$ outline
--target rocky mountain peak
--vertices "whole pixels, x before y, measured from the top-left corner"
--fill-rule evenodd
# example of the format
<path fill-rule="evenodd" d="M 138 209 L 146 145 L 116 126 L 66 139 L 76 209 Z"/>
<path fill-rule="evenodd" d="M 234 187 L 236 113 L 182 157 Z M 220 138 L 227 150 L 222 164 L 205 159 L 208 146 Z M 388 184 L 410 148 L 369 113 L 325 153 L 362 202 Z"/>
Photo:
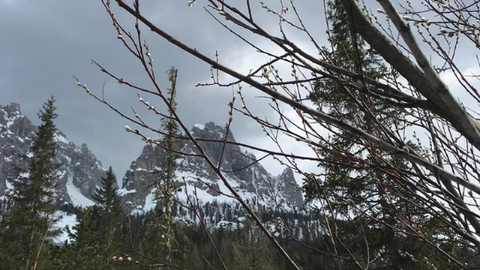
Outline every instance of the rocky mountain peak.
<path fill-rule="evenodd" d="M 30 134 L 31 130 L 28 128 L 32 125 L 29 119 L 21 114 L 20 105 L 12 102 L 10 105 L 0 106 L 0 138 L 4 138 L 11 137 L 13 140 L 17 137 L 26 137 L 31 138 L 35 134 Z"/>
<path fill-rule="evenodd" d="M 290 200 L 296 204 L 294 205 L 301 206 L 303 203 L 303 197 L 301 192 L 299 191 L 298 186 L 295 180 L 294 174 L 291 168 L 286 168 L 282 173 L 282 174 L 277 177 L 279 182 L 282 183 L 282 189 L 284 192 L 287 199 Z"/>
<path fill-rule="evenodd" d="M 265 206 L 273 204 L 284 210 L 301 206 L 303 202 L 302 195 L 296 186 L 295 178 L 291 169 L 286 168 L 280 176 L 273 176 L 265 170 L 252 153 L 243 150 L 237 145 L 233 135 L 230 131 L 227 138 L 228 143 L 223 154 L 221 169 L 228 182 L 232 186 L 256 207 Z M 120 193 L 129 206 L 139 212 L 151 210 L 156 204 L 154 190 L 152 184 L 158 182 L 158 172 L 163 171 L 163 160 L 165 156 L 165 150 L 154 145 L 147 144 L 138 159 L 134 161 L 123 179 L 123 185 Z M 185 156 L 177 158 L 177 167 L 175 173 L 175 180 L 178 186 L 183 186 L 186 182 L 190 189 L 195 186 L 197 195 L 202 194 L 201 200 L 205 203 L 215 201 L 225 201 L 225 197 L 210 189 L 207 184 L 224 193 L 230 193 L 223 182 L 219 178 L 203 158 Z M 210 122 L 204 125 L 198 124 L 194 125 L 191 132 L 203 149 L 214 163 L 218 163 L 222 150 L 226 132 L 225 128 Z M 198 153 L 198 151 L 190 141 L 178 147 L 184 153 Z M 180 197 L 187 195 L 180 193 Z"/>
<path fill-rule="evenodd" d="M 17 115 L 21 115 L 21 111 L 20 106 L 18 103 L 13 102 L 9 105 L 0 106 L 0 118 L 5 118 L 9 118 Z M 2 111 L 6 114 L 4 115 L 1 117 Z"/>
<path fill-rule="evenodd" d="M 203 125 L 201 124 L 195 124 L 191 130 L 192 134 L 197 138 L 203 139 L 218 140 L 223 140 L 226 133 L 226 131 L 225 127 L 223 127 L 219 126 L 212 122 L 209 122 Z M 234 140 L 232 135 L 230 132 L 228 139 L 230 140 Z"/>

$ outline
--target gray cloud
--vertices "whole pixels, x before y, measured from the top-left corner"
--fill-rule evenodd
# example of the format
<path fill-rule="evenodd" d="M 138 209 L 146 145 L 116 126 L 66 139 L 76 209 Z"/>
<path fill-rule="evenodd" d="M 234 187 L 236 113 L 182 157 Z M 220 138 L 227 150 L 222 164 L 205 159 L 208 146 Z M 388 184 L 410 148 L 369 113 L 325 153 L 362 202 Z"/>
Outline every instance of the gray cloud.
<path fill-rule="evenodd" d="M 56 124 L 75 144 L 86 143 L 92 151 L 103 163 L 105 167 L 112 165 L 119 179 L 139 154 L 144 143 L 134 136 L 125 132 L 123 128 L 128 122 L 103 105 L 97 102 L 75 85 L 74 74 L 96 94 L 100 96 L 104 88 L 105 98 L 121 111 L 132 116 L 131 106 L 141 114 L 143 118 L 154 126 L 159 126 L 159 119 L 146 111 L 138 101 L 135 93 L 112 80 L 89 63 L 93 59 L 115 74 L 125 79 L 146 87 L 151 87 L 141 67 L 117 39 L 115 30 L 100 1 L 49 1 L 37 2 L 0 1 L 0 36 L 1 59 L 0 64 L 0 103 L 7 104 L 13 101 L 20 103 L 23 111 L 35 124 L 39 123 L 36 114 L 43 103 L 53 94 L 56 98 L 59 117 Z M 143 33 L 151 49 L 160 86 L 164 88 L 169 87 L 166 72 L 172 66 L 179 68 L 178 109 L 187 126 L 213 121 L 222 126 L 228 119 L 228 103 L 231 99 L 233 90 L 215 87 L 201 88 L 193 87 L 198 82 L 209 82 L 210 75 L 209 66 L 183 52 L 143 28 Z M 211 18 L 199 5 L 189 9 L 184 1 L 164 1 L 145 8 L 146 12 L 156 23 L 175 34 L 177 38 L 214 57 L 217 48 L 221 57 L 227 58 L 229 54 L 242 50 L 244 46 Z M 257 141 L 260 130 L 256 124 L 237 117 L 232 127 L 238 141 Z M 132 19 L 116 7 L 116 16 L 130 31 L 134 31 Z M 268 109 L 265 102 L 250 100 L 260 113 Z M 142 96 L 153 104 L 161 104 L 156 97 Z M 245 89 L 245 95 L 254 96 L 253 90 Z M 237 60 L 229 59 L 233 66 Z M 181 11 L 184 21 L 178 18 Z"/>

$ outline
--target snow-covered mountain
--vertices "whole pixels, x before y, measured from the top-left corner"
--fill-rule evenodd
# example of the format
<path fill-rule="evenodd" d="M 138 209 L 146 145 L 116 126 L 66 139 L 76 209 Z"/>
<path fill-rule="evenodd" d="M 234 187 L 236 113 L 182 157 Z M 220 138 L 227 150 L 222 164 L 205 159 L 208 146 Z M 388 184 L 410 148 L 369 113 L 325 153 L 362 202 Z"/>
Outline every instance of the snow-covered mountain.
<path fill-rule="evenodd" d="M 229 133 L 227 139 L 230 143 L 226 145 L 223 156 L 221 170 L 227 181 L 250 207 L 256 212 L 275 235 L 280 235 L 287 232 L 293 233 L 300 238 L 317 235 L 320 221 L 312 217 L 310 213 L 303 211 L 303 196 L 297 186 L 292 169 L 286 168 L 279 176 L 274 176 L 267 172 L 252 153 L 242 150 L 235 142 L 233 134 Z M 229 228 L 234 229 L 242 226 L 249 216 L 236 199 L 232 195 L 225 184 L 208 165 L 205 159 L 191 155 L 183 155 L 176 159 L 177 165 L 174 172 L 174 180 L 177 191 L 174 197 L 176 202 L 173 206 L 172 211 L 176 218 L 188 223 L 199 223 L 197 213 L 201 215 L 204 223 L 211 228 Z M 130 213 L 140 215 L 148 212 L 154 209 L 157 203 L 162 203 L 157 199 L 163 194 L 154 185 L 159 182 L 165 166 L 164 162 L 166 154 L 164 149 L 154 144 L 147 144 L 138 158 L 133 162 L 123 178 L 122 188 L 118 191 Z M 197 124 L 190 131 L 213 162 L 217 164 L 220 157 L 226 132 L 226 129 L 211 122 L 204 125 Z M 191 141 L 178 142 L 178 152 L 190 154 L 199 154 Z M 198 209 L 196 213 L 190 209 Z M 282 226 L 278 227 L 281 222 Z"/>
<path fill-rule="evenodd" d="M 225 147 L 224 157 L 222 161 L 222 170 L 230 185 L 246 200 L 255 208 L 263 207 L 286 211 L 290 211 L 296 207 L 300 207 L 302 203 L 302 193 L 297 189 L 293 173 L 288 167 L 281 175 L 273 176 L 265 170 L 252 153 L 242 151 L 238 145 L 230 144 Z M 54 138 L 58 144 L 57 155 L 57 161 L 63 164 L 58 171 L 59 181 L 57 188 L 57 198 L 59 203 L 71 203 L 75 206 L 88 206 L 93 204 L 90 198 L 100 184 L 101 177 L 105 175 L 105 170 L 85 143 L 79 146 L 68 140 L 65 134 L 58 130 Z M 21 164 L 20 155 L 27 155 L 37 129 L 26 116 L 22 115 L 19 103 L 12 104 L 0 107 L 0 196 L 4 196 L 7 190 L 11 187 L 10 180 L 14 175 L 14 164 Z M 151 185 L 158 180 L 158 172 L 162 171 L 164 166 L 165 150 L 152 144 L 147 144 L 138 158 L 132 162 L 130 169 L 125 174 L 119 194 L 131 209 L 138 213 L 142 213 L 153 209 L 156 203 L 155 196 L 156 189 Z M 233 203 L 234 199 L 220 194 L 207 186 L 209 185 L 219 191 L 229 194 L 225 185 L 202 158 L 187 156 L 177 158 L 178 165 L 175 171 L 175 178 L 178 186 L 186 186 L 177 195 L 179 200 L 187 200 L 187 195 L 192 195 L 194 189 L 201 202 Z M 204 125 L 197 124 L 192 129 L 192 135 L 201 140 L 223 140 L 227 130 L 211 122 Z M 208 142 L 199 142 L 214 162 L 218 162 L 222 147 L 222 143 Z M 190 141 L 178 147 L 184 153 L 198 153 Z M 228 141 L 235 142 L 234 136 L 229 132 Z"/>
<path fill-rule="evenodd" d="M 58 170 L 58 185 L 56 189 L 57 203 L 61 204 L 66 203 L 71 203 L 75 206 L 88 206 L 94 204 L 89 198 L 95 193 L 96 187 L 100 185 L 101 177 L 105 175 L 105 170 L 102 165 L 84 143 L 79 146 L 68 140 L 65 134 L 60 131 L 55 134 L 55 139 L 58 145 L 57 154 L 57 162 L 61 162 L 62 166 Z M 29 119 L 21 113 L 20 105 L 16 103 L 11 103 L 10 105 L 0 106 L 0 199 L 3 199 L 6 193 L 11 186 L 10 182 L 14 174 L 14 165 L 21 165 L 22 161 L 19 155 L 27 155 L 34 138 L 37 127 L 33 125 Z"/>
<path fill-rule="evenodd" d="M 262 216 L 267 225 L 273 230 L 278 222 L 273 220 L 283 215 L 283 219 L 288 219 L 293 220 L 288 230 L 303 230 L 303 232 L 296 231 L 304 236 L 308 228 L 318 228 L 318 222 L 300 209 L 303 202 L 302 194 L 297 187 L 293 172 L 288 167 L 279 176 L 274 176 L 267 172 L 252 153 L 242 150 L 238 145 L 228 144 L 225 148 L 221 169 L 228 182 L 257 213 Z M 174 174 L 176 186 L 179 190 L 175 196 L 176 200 L 187 207 L 194 203 L 200 208 L 207 224 L 212 228 L 219 227 L 240 226 L 248 217 L 237 201 L 232 197 L 225 184 L 207 164 L 204 159 L 187 155 L 176 158 L 177 165 Z M 100 185 L 101 177 L 105 175 L 105 170 L 85 144 L 78 146 L 67 139 L 66 135 L 59 130 L 54 138 L 58 144 L 57 160 L 63 164 L 58 171 L 59 181 L 56 190 L 57 201 L 59 205 L 71 203 L 79 208 L 95 204 L 90 199 Z M 130 166 L 122 180 L 122 187 L 118 191 L 129 214 L 142 215 L 156 208 L 159 191 L 153 184 L 159 182 L 159 176 L 164 168 L 165 150 L 148 142 L 141 154 Z M 13 164 L 22 164 L 19 155 L 28 154 L 37 127 L 33 125 L 27 117 L 21 114 L 19 103 L 11 103 L 10 105 L 0 106 L 0 202 L 5 200 L 5 195 L 11 187 L 10 180 L 14 177 Z M 214 163 L 218 162 L 223 145 L 212 141 L 225 139 L 226 129 L 211 122 L 204 125 L 196 124 L 191 131 L 193 136 L 199 139 L 201 145 Z M 172 208 L 176 218 L 188 222 L 195 223 L 199 221 L 192 212 L 176 203 Z M 195 154 L 199 152 L 190 141 L 177 143 L 179 152 Z M 227 140 L 234 143 L 235 141 L 233 134 L 229 133 Z"/>
<path fill-rule="evenodd" d="M 302 206 L 303 201 L 301 192 L 298 190 L 292 170 L 287 167 L 281 175 L 273 176 L 265 170 L 252 153 L 242 150 L 238 145 L 228 144 L 225 148 L 221 169 L 228 182 L 242 197 L 246 202 L 256 210 L 261 209 L 273 209 L 280 211 L 292 212 L 294 208 L 298 208 Z M 147 144 L 138 159 L 132 163 L 123 180 L 123 185 L 119 192 L 128 206 L 136 213 L 140 213 L 152 210 L 156 206 L 155 194 L 157 190 L 152 184 L 157 183 L 164 167 L 165 150 L 153 144 Z M 203 204 L 216 202 L 221 203 L 236 204 L 236 199 L 229 197 L 231 193 L 223 182 L 208 165 L 203 158 L 187 155 L 176 159 L 177 165 L 174 175 L 175 186 L 179 187 L 181 191 L 177 191 L 176 198 L 182 202 L 187 202 L 188 197 Z M 218 163 L 222 148 L 222 143 L 213 141 L 222 141 L 226 133 L 226 129 L 211 122 L 204 125 L 196 124 L 192 130 L 192 135 L 199 140 L 212 140 L 208 142 L 200 141 L 201 145 L 214 163 Z M 198 151 L 191 142 L 187 142 L 179 147 L 180 151 L 189 154 L 198 154 Z M 234 137 L 230 132 L 227 139 L 230 142 L 235 143 Z"/>

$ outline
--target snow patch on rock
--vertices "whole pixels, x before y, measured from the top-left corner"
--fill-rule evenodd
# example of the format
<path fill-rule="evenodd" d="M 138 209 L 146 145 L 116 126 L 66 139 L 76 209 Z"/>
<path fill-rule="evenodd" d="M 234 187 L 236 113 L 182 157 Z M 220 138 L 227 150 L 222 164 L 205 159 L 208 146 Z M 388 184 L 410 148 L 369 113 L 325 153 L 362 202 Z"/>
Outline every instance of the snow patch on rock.
<path fill-rule="evenodd" d="M 93 206 L 95 203 L 91 200 L 87 198 L 81 193 L 80 189 L 73 184 L 73 174 L 70 170 L 68 177 L 67 183 L 66 184 L 67 192 L 70 198 L 73 205 L 79 207 L 84 207 Z"/>

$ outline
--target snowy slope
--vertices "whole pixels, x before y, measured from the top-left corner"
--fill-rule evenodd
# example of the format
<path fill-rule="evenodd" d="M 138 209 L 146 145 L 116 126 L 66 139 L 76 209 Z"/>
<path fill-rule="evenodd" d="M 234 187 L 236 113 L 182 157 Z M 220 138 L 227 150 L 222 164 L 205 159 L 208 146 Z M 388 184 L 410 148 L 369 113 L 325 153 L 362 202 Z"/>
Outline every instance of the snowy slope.
<path fill-rule="evenodd" d="M 60 235 L 53 239 L 54 243 L 61 245 L 65 243 L 67 240 L 67 242 L 71 242 L 71 241 L 66 230 L 67 225 L 71 231 L 74 232 L 73 227 L 78 223 L 76 215 L 66 213 L 66 212 L 61 211 L 57 211 L 56 214 L 60 219 L 59 220 L 54 226 L 54 227 L 62 230 L 62 232 Z"/>
<path fill-rule="evenodd" d="M 73 173 L 69 171 L 68 181 L 67 179 L 66 187 L 68 195 L 72 204 L 77 207 L 85 207 L 92 206 L 96 203 L 91 200 L 85 197 L 80 190 L 80 189 L 73 184 Z"/>

